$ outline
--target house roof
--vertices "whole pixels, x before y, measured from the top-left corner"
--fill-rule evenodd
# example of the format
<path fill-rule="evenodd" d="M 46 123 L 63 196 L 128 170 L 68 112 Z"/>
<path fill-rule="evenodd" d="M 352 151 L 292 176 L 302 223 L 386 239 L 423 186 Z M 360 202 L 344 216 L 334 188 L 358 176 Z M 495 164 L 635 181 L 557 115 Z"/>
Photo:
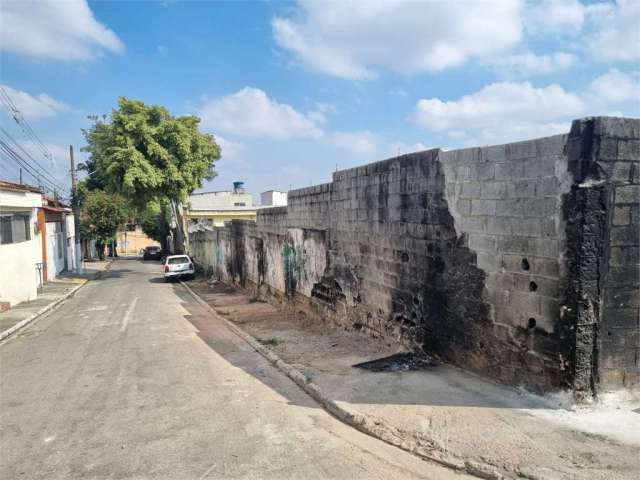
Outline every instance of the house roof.
<path fill-rule="evenodd" d="M 33 186 L 5 181 L 6 180 L 0 180 L 0 189 L 4 190 L 20 192 L 43 193 L 39 188 Z"/>

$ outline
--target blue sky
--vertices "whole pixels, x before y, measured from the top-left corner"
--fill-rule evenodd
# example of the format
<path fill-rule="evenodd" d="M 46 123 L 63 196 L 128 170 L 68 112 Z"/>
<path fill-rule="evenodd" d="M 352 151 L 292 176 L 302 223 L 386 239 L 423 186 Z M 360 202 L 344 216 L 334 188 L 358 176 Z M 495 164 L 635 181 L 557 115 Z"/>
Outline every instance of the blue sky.
<path fill-rule="evenodd" d="M 573 118 L 603 114 L 639 117 L 640 2 L 520 1 L 464 1 L 256 2 L 170 1 L 160 2 L 2 1 L 0 22 L 1 74 L 0 83 L 56 160 L 45 159 L 7 114 L 0 115 L 1 125 L 66 186 L 69 143 L 79 150 L 83 143 L 81 129 L 90 126 L 87 115 L 109 113 L 120 95 L 166 106 L 174 114 L 196 114 L 202 118 L 202 130 L 215 134 L 224 153 L 217 165 L 218 177 L 205 186 L 206 190 L 228 189 L 233 180 L 244 180 L 249 191 L 296 188 L 330 180 L 331 171 L 425 148 L 449 148 L 507 142 L 565 132 Z M 0 177 L 14 179 L 18 172 L 6 157 L 1 159 Z"/>

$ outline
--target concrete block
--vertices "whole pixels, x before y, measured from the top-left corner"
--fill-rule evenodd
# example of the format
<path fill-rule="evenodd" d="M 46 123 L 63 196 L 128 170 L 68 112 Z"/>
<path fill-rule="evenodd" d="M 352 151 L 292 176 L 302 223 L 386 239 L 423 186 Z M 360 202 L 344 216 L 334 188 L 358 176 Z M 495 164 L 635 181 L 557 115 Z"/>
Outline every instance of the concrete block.
<path fill-rule="evenodd" d="M 511 199 L 509 200 L 504 200 L 496 201 L 495 215 L 499 216 L 514 217 L 523 216 L 523 205 L 524 199 Z"/>
<path fill-rule="evenodd" d="M 512 230 L 513 234 L 522 236 L 537 237 L 542 236 L 542 231 L 541 220 L 536 218 L 510 218 L 511 222 Z"/>
<path fill-rule="evenodd" d="M 629 139 L 636 139 L 640 138 L 640 120 L 636 119 L 613 117 L 596 117 L 594 127 L 594 134 L 604 136 L 628 138 Z"/>
<path fill-rule="evenodd" d="M 467 217 L 462 219 L 462 227 L 463 231 L 468 232 L 484 232 L 486 229 L 486 221 L 487 217 Z"/>
<path fill-rule="evenodd" d="M 491 216 L 496 215 L 496 200 L 473 199 L 471 202 L 471 215 L 486 215 Z"/>
<path fill-rule="evenodd" d="M 485 147 L 479 149 L 479 153 L 478 156 L 480 161 L 497 163 L 498 162 L 503 162 L 507 160 L 506 155 L 506 145 L 494 145 Z"/>
<path fill-rule="evenodd" d="M 626 226 L 631 224 L 631 206 L 623 206 L 621 207 L 614 207 L 613 217 L 612 222 L 614 226 Z"/>
<path fill-rule="evenodd" d="M 552 156 L 548 157 L 533 158 L 525 162 L 525 178 L 537 178 L 555 176 L 556 158 Z"/>
<path fill-rule="evenodd" d="M 550 258 L 557 258 L 559 254 L 559 241 L 554 239 L 541 238 L 537 238 L 535 241 L 535 252 L 537 256 L 545 257 Z"/>
<path fill-rule="evenodd" d="M 640 139 L 631 139 L 627 140 L 618 140 L 618 153 L 617 158 L 623 160 L 629 160 L 637 162 L 640 161 Z"/>
<path fill-rule="evenodd" d="M 495 165 L 495 180 L 508 180 L 512 181 L 522 179 L 524 176 L 524 161 L 511 161 L 513 162 L 499 163 Z"/>
<path fill-rule="evenodd" d="M 484 252 L 477 252 L 477 267 L 487 272 L 500 272 L 502 269 L 502 261 L 501 256 L 494 253 Z"/>
<path fill-rule="evenodd" d="M 523 199 L 523 214 L 528 217 L 547 217 L 554 216 L 557 212 L 557 204 L 558 202 L 556 198 L 532 198 L 528 199 Z"/>
<path fill-rule="evenodd" d="M 534 294 L 516 291 L 512 291 L 510 298 L 510 306 L 513 310 L 523 312 L 529 312 L 537 314 L 541 313 L 540 312 L 540 302 L 538 297 Z"/>
<path fill-rule="evenodd" d="M 605 137 L 601 137 L 599 143 L 597 156 L 599 160 L 616 160 L 618 157 L 618 140 L 615 138 Z"/>
<path fill-rule="evenodd" d="M 473 233 L 469 235 L 469 248 L 476 251 L 495 252 L 496 246 L 496 238 L 492 236 Z"/>
<path fill-rule="evenodd" d="M 547 237 L 554 237 L 557 235 L 556 222 L 556 218 L 544 218 L 540 219 L 541 222 L 542 236 Z"/>
<path fill-rule="evenodd" d="M 529 141 L 524 141 L 508 144 L 506 146 L 506 157 L 509 159 L 521 159 L 537 157 L 538 153 L 537 144 L 535 140 L 531 140 Z"/>
<path fill-rule="evenodd" d="M 568 131 L 567 134 L 556 135 L 549 137 L 541 139 L 535 140 L 537 149 L 537 155 L 546 156 L 560 156 L 564 155 L 564 151 L 568 135 Z"/>
<path fill-rule="evenodd" d="M 507 183 L 508 197 L 512 199 L 521 198 L 532 198 L 537 196 L 537 180 L 533 179 L 528 180 L 520 180 Z"/>
<path fill-rule="evenodd" d="M 615 186 L 615 203 L 618 204 L 636 203 L 640 202 L 640 185 L 627 185 L 623 186 Z"/>
<path fill-rule="evenodd" d="M 503 199 L 507 198 L 507 182 L 501 182 L 487 181 L 481 183 L 481 198 L 486 199 Z M 478 195 L 473 195 L 476 197 Z"/>
<path fill-rule="evenodd" d="M 461 183 L 460 198 L 480 198 L 481 194 L 481 186 L 480 182 L 476 181 L 471 181 L 467 182 Z"/>
<path fill-rule="evenodd" d="M 610 237 L 610 244 L 613 246 L 637 246 L 640 242 L 640 233 L 636 226 L 615 226 L 611 228 Z"/>
<path fill-rule="evenodd" d="M 559 183 L 558 178 L 554 176 L 555 177 L 546 177 L 538 180 L 538 184 L 536 192 L 536 196 L 555 196 L 559 194 Z"/>
<path fill-rule="evenodd" d="M 490 234 L 499 235 L 509 235 L 512 233 L 511 226 L 511 219 L 506 217 L 488 217 L 486 221 L 486 232 Z"/>
<path fill-rule="evenodd" d="M 612 247 L 610 250 L 610 264 L 613 266 L 623 266 L 637 264 L 640 262 L 640 248 L 637 246 L 629 246 L 625 247 Z"/>
<path fill-rule="evenodd" d="M 471 177 L 476 180 L 482 181 L 486 180 L 490 180 L 494 178 L 494 163 L 475 163 L 471 168 Z"/>
<path fill-rule="evenodd" d="M 471 215 L 471 209 L 472 205 L 470 200 L 460 199 L 462 200 L 458 200 L 456 205 L 459 214 L 464 216 Z"/>

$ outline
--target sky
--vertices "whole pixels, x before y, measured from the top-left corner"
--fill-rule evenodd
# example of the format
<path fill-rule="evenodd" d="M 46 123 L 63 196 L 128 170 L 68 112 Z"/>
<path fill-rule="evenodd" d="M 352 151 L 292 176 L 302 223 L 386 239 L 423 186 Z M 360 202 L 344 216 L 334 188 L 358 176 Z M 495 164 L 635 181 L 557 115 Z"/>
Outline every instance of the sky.
<path fill-rule="evenodd" d="M 0 84 L 43 144 L 44 150 L 2 109 L 0 126 L 66 189 L 69 185 L 69 144 L 74 146 L 78 162 L 84 158 L 82 129 L 90 127 L 89 115 L 109 114 L 121 96 L 167 107 L 173 115 L 198 115 L 202 132 L 213 133 L 223 153 L 216 165 L 217 177 L 205 183 L 201 191 L 228 190 L 234 180 L 244 181 L 248 191 L 287 190 L 329 181 L 333 171 L 427 148 L 454 148 L 504 143 L 567 132 L 573 119 L 594 115 L 640 116 L 640 1 L 555 1 L 495 0 L 407 1 L 402 0 L 332 1 L 170 1 L 0 0 Z M 0 156 L 0 178 L 17 180 L 18 169 L 7 156 Z"/>

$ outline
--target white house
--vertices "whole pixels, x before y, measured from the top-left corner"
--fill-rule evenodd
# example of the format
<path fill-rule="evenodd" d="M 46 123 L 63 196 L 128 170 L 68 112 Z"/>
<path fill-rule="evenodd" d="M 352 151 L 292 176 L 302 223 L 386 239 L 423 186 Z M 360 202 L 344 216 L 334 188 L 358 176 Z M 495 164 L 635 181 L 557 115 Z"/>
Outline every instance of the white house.
<path fill-rule="evenodd" d="M 70 208 L 55 199 L 45 197 L 42 203 L 42 209 L 44 213 L 46 228 L 46 249 L 44 256 L 46 267 L 46 280 L 52 280 L 62 272 L 66 270 L 69 271 L 73 269 L 74 265 L 75 236 L 74 231 L 74 217 Z"/>
<path fill-rule="evenodd" d="M 5 308 L 21 302 L 34 299 L 37 295 L 37 290 L 43 279 L 43 245 L 38 220 L 38 212 L 42 205 L 42 195 L 39 189 L 34 187 L 0 181 L 0 306 Z"/>
<path fill-rule="evenodd" d="M 270 190 L 261 193 L 261 204 L 263 207 L 270 206 L 287 206 L 287 192 L 276 191 L 274 190 Z"/>

